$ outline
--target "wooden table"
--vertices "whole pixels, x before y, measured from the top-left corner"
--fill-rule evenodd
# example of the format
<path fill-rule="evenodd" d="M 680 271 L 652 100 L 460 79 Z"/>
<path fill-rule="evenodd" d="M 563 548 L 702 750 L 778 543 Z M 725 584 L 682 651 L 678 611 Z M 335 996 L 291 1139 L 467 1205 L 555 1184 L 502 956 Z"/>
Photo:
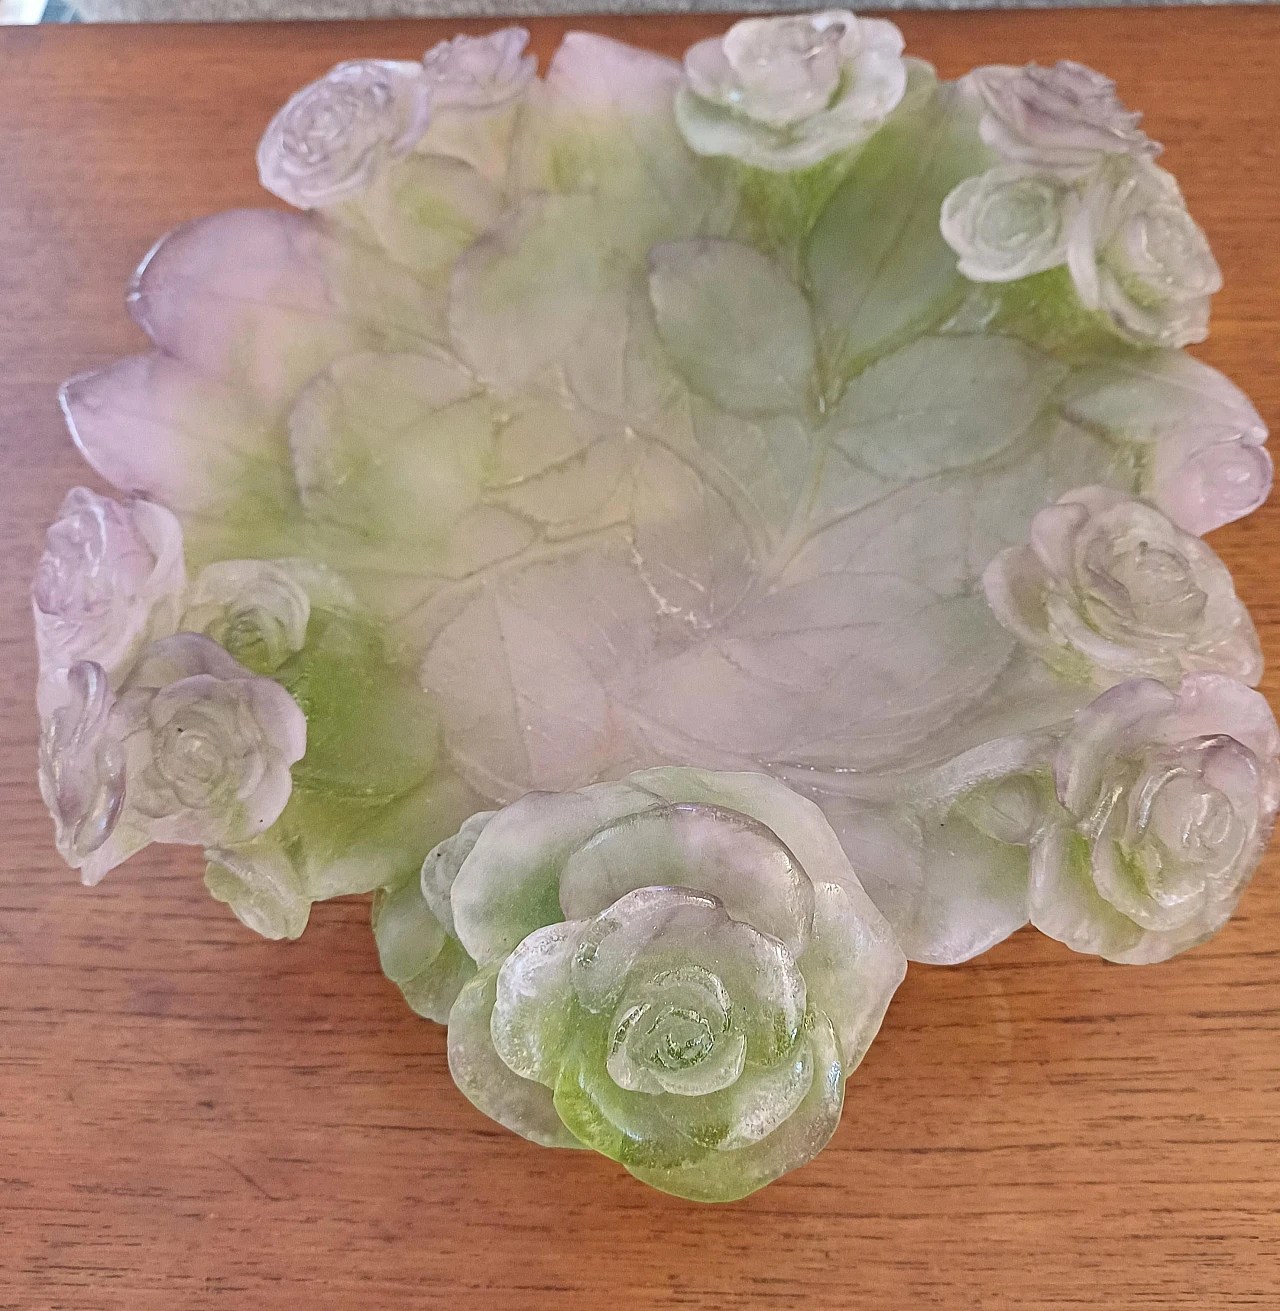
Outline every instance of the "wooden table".
<path fill-rule="evenodd" d="M 1267 861 L 1236 920 L 1209 945 L 1166 965 L 1131 970 L 1076 955 L 1029 930 L 964 968 L 913 968 L 848 1096 L 842 1129 L 818 1161 L 738 1205 L 704 1209 L 650 1192 L 603 1158 L 540 1150 L 484 1120 L 450 1086 L 442 1030 L 415 1019 L 379 972 L 363 899 L 319 906 L 303 941 L 286 946 L 257 941 L 204 893 L 195 851 L 155 847 L 90 893 L 59 865 L 34 781 L 33 661 L 26 592 L 43 531 L 66 487 L 90 479 L 62 429 L 53 394 L 60 379 L 137 348 L 139 336 L 120 308 L 125 277 L 160 232 L 203 211 L 261 203 L 252 156 L 261 127 L 287 94 L 342 57 L 413 57 L 450 31 L 441 23 L 205 28 L 51 28 L 0 32 L 0 747 L 2 902 L 0 909 L 0 1309 L 354 1308 L 785 1308 L 1208 1308 L 1280 1306 L 1280 999 L 1280 860 Z M 1280 419 L 1280 10 L 1223 9 L 903 16 L 910 49 L 953 77 L 977 63 L 1077 58 L 1111 72 L 1161 141 L 1228 279 L 1202 356 L 1240 381 L 1273 424 Z M 1259 624 L 1280 690 L 1280 510 L 1275 504 L 1214 538 Z M 675 54 L 723 20 L 648 18 L 578 23 Z M 548 57 L 566 24 L 535 23 L 534 45 Z"/>

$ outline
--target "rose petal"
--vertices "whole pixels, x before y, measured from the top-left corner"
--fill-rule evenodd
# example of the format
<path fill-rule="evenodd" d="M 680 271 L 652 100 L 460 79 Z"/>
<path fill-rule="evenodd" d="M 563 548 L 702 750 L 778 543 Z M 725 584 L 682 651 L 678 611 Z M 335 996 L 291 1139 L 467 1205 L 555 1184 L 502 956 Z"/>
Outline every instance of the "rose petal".
<path fill-rule="evenodd" d="M 203 634 L 182 632 L 151 644 L 135 666 L 128 680 L 127 689 L 131 691 L 142 689 L 161 689 L 179 680 L 196 675 L 205 674 L 219 680 L 252 679 L 253 675 L 236 661 L 225 649 Z"/>
<path fill-rule="evenodd" d="M 1063 499 L 1059 504 L 1047 507 L 1034 517 L 1030 531 L 1031 546 L 1049 574 L 1059 582 L 1071 582 L 1076 574 L 1076 544 L 1079 533 L 1090 518 L 1088 506 Z"/>
<path fill-rule="evenodd" d="M 1114 960 L 1131 953 L 1144 937 L 1143 930 L 1100 896 L 1092 881 L 1087 841 L 1064 826 L 1054 826 L 1039 835 L 1031 846 L 1030 908 L 1032 924 L 1042 932 L 1079 952 L 1097 954 Z"/>
<path fill-rule="evenodd" d="M 423 861 L 419 881 L 421 894 L 426 904 L 448 934 L 456 936 L 453 918 L 451 895 L 453 884 L 461 867 L 484 829 L 497 812 L 483 811 L 473 815 L 465 821 L 457 833 L 434 846 Z"/>
<path fill-rule="evenodd" d="M 716 772 L 685 768 L 657 768 L 630 774 L 628 782 L 668 802 L 725 807 L 756 819 L 783 842 L 812 882 L 833 881 L 842 884 L 860 920 L 869 925 L 876 934 L 888 935 L 888 926 L 860 884 L 844 850 L 821 808 L 771 776 L 757 773 Z"/>
<path fill-rule="evenodd" d="M 451 895 L 454 922 L 462 944 L 481 967 L 500 963 L 530 932 L 563 919 L 558 896 L 559 872 L 570 853 L 603 824 L 651 805 L 650 795 L 621 783 L 606 783 L 563 794 L 531 793 L 499 812 L 485 827 L 457 874 Z"/>
<path fill-rule="evenodd" d="M 549 1147 L 582 1147 L 561 1121 L 554 1106 L 552 1092 L 543 1085 L 515 1074 L 499 1057 L 491 1037 L 491 1018 L 497 995 L 497 969 L 493 967 L 476 976 L 462 989 L 449 1014 L 448 1055 L 450 1072 L 457 1086 L 485 1115 L 526 1138 Z"/>
<path fill-rule="evenodd" d="M 813 931 L 808 946 L 797 962 L 805 978 L 809 1005 L 823 1012 L 833 1024 L 842 1054 L 842 1067 L 847 1077 L 858 1065 L 879 1030 L 890 1000 L 906 975 L 906 959 L 895 937 L 879 915 L 873 922 L 862 917 L 842 883 L 822 882 L 817 883 Z"/>
<path fill-rule="evenodd" d="M 722 904 L 714 896 L 682 886 L 645 885 L 624 894 L 598 914 L 582 933 L 582 949 L 572 965 L 573 989 L 583 1007 L 595 1013 L 611 1011 L 619 1002 L 638 959 L 652 947 L 679 956 L 681 945 L 698 944 L 724 926 L 726 918 Z"/>
<path fill-rule="evenodd" d="M 1250 749 L 1260 762 L 1272 762 L 1280 753 L 1280 731 L 1266 697 L 1222 673 L 1198 672 L 1184 676 L 1177 688 L 1176 713 L 1161 725 L 1158 740 L 1175 743 L 1198 737 L 1226 733 Z"/>
<path fill-rule="evenodd" d="M 682 886 L 720 898 L 730 915 L 782 940 L 796 957 L 808 941 L 813 913 L 813 885 L 788 850 L 766 826 L 733 810 L 687 803 L 652 808 L 619 819 L 600 829 L 569 856 L 560 878 L 559 900 L 567 918 L 582 919 L 598 914 L 630 890 L 656 885 Z"/>
<path fill-rule="evenodd" d="M 206 887 L 215 899 L 226 904 L 246 927 L 270 940 L 297 939 L 306 928 L 312 902 L 294 865 L 281 845 L 267 837 L 240 846 L 210 849 L 205 852 L 208 864 L 205 876 Z"/>
<path fill-rule="evenodd" d="M 579 921 L 548 926 L 531 933 L 503 963 L 497 977 L 496 997 L 491 1018 L 491 1035 L 495 1051 L 509 1068 L 522 1077 L 553 1087 L 573 1021 L 570 967 L 585 928 Z"/>

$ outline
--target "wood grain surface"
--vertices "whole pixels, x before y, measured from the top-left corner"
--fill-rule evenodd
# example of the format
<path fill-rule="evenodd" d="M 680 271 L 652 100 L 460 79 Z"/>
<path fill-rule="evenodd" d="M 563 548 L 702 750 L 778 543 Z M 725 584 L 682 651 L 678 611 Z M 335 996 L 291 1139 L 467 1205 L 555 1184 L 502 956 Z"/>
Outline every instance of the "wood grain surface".
<path fill-rule="evenodd" d="M 751 1308 L 1275 1308 L 1280 1306 L 1280 860 L 1268 858 L 1234 922 L 1210 944 L 1165 965 L 1128 969 L 1077 956 L 1028 929 L 966 967 L 913 967 L 865 1064 L 850 1084 L 841 1131 L 817 1161 L 742 1203 L 707 1209 L 650 1192 L 603 1158 L 538 1149 L 484 1120 L 450 1085 L 441 1030 L 415 1018 L 379 973 L 363 898 L 320 905 L 298 944 L 257 941 L 204 893 L 195 851 L 155 847 L 90 892 L 59 864 L 35 784 L 34 662 L 26 593 L 44 528 L 68 486 L 91 479 L 63 431 L 54 400 L 58 381 L 139 347 L 121 304 L 125 279 L 159 233 L 199 213 L 261 202 L 252 157 L 261 128 L 286 95 L 342 57 L 412 57 L 452 31 L 440 22 L 355 25 L 11 30 L 0 33 L 0 1110 L 0 1308 L 187 1311 L 193 1308 Z M 1280 422 L 1280 137 L 1280 10 L 1189 10 L 900 16 L 911 49 L 952 77 L 979 63 L 1076 58 L 1110 71 L 1160 141 L 1226 271 L 1210 342 L 1197 353 L 1244 385 L 1270 423 Z M 1214 536 L 1262 630 L 1273 700 L 1280 687 L 1280 505 Z M 675 54 L 724 20 L 644 18 L 576 23 Z M 567 24 L 532 25 L 544 61 Z"/>

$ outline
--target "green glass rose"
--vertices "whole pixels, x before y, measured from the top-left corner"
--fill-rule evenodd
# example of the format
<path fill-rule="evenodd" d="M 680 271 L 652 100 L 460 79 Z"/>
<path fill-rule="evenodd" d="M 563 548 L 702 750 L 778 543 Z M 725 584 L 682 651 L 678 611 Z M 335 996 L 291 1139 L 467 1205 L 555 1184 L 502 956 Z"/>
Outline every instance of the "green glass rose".
<path fill-rule="evenodd" d="M 1223 927 L 1257 866 L 1280 811 L 1280 729 L 1265 698 L 1232 678 L 1203 670 L 1185 675 L 1174 689 L 1151 679 L 1132 679 L 1113 687 L 1078 712 L 1058 746 L 1051 767 L 1059 805 L 1031 842 L 1029 905 L 1032 924 L 1069 947 L 1125 964 L 1154 964 L 1207 940 Z"/>
<path fill-rule="evenodd" d="M 845 1081 L 864 1055 L 905 972 L 905 957 L 862 888 L 818 807 L 769 777 L 674 768 L 651 770 L 565 794 L 530 794 L 488 820 L 453 879 L 449 900 L 454 929 L 480 971 L 463 989 L 449 1016 L 449 1065 L 460 1088 L 483 1112 L 525 1136 L 550 1145 L 590 1147 L 622 1163 L 634 1176 L 678 1196 L 707 1201 L 740 1198 L 815 1156 L 839 1124 Z"/>

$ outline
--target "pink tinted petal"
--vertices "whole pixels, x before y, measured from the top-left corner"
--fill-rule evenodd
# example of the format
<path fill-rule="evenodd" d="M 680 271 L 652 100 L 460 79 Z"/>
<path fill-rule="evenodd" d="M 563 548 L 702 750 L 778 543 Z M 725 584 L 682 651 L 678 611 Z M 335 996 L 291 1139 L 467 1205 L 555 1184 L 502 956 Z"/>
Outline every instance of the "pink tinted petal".
<path fill-rule="evenodd" d="M 570 32 L 564 39 L 553 58 L 546 77 L 547 86 L 557 97 L 582 112 L 648 112 L 669 114 L 672 95 L 682 80 L 680 65 L 672 60 L 587 32 Z"/>
<path fill-rule="evenodd" d="M 240 209 L 189 222 L 161 239 L 137 271 L 129 295 L 129 312 L 156 343 L 214 378 L 231 374 L 242 330 L 256 317 L 286 321 L 289 316 L 322 321 L 333 312 L 318 256 L 325 245 L 317 224 L 302 215 Z"/>
<path fill-rule="evenodd" d="M 713 37 L 694 44 L 685 53 L 684 66 L 691 88 L 699 96 L 721 104 L 734 83 L 734 74 L 725 53 L 723 38 Z"/>
<path fill-rule="evenodd" d="M 995 557 L 984 572 L 983 587 L 989 606 L 1001 624 L 1033 648 L 1043 647 L 1050 644 L 1046 606 L 1049 579 L 1044 566 L 1029 546 L 1009 548 Z"/>
<path fill-rule="evenodd" d="M 1189 670 L 1205 670 L 1221 673 L 1253 688 L 1260 682 L 1264 671 L 1264 662 L 1256 630 L 1246 609 L 1232 593 L 1211 599 L 1212 614 L 1206 627 L 1212 636 L 1187 653 L 1185 668 Z"/>
<path fill-rule="evenodd" d="M 416 280 L 380 257 L 332 237 L 321 221 L 303 214 L 240 209 L 185 224 L 161 240 L 137 272 L 129 296 L 130 312 L 155 343 L 208 377 L 233 380 L 273 414 L 286 407 L 300 386 L 339 355 L 401 339 L 436 340 L 441 334 L 443 309 Z"/>
<path fill-rule="evenodd" d="M 129 504 L 136 528 L 155 558 L 155 565 L 145 587 L 147 595 L 153 598 L 181 591 L 185 587 L 186 577 L 183 533 L 181 525 L 175 515 L 163 505 L 139 497 Z"/>
<path fill-rule="evenodd" d="M 853 90 L 839 99 L 836 109 L 854 120 L 871 121 L 883 118 L 892 111 L 903 98 L 907 83 L 907 67 L 901 56 L 905 44 L 901 32 L 890 21 L 879 19 L 858 19 L 857 24 L 858 43 L 863 47 L 857 55 L 851 72 L 846 65 L 846 74 L 853 82 Z"/>
<path fill-rule="evenodd" d="M 1088 192 L 1074 214 L 1067 231 L 1067 265 L 1080 301 L 1087 309 L 1096 310 L 1101 306 L 1102 296 L 1098 273 L 1096 249 L 1099 202 L 1092 192 Z"/>
<path fill-rule="evenodd" d="M 155 354 L 125 358 L 99 372 L 79 376 L 63 385 L 60 401 L 73 438 L 90 465 L 120 490 L 147 494 L 182 511 L 211 506 L 234 494 L 235 483 L 253 471 L 260 487 L 287 477 L 287 447 L 230 388 L 204 377 L 166 354 Z"/>
<path fill-rule="evenodd" d="M 536 56 L 523 54 L 530 37 L 526 29 L 512 26 L 482 37 L 461 36 L 440 43 L 425 53 L 423 65 L 428 75 L 431 109 L 436 115 L 449 110 L 471 111 L 492 109 L 506 104 L 522 93 L 537 72 Z M 423 144 L 428 148 L 433 144 L 429 140 Z"/>
<path fill-rule="evenodd" d="M 305 755 L 307 735 L 306 718 L 301 708 L 285 688 L 268 678 L 253 678 L 247 689 L 257 723 L 286 764 L 291 766 Z"/>
<path fill-rule="evenodd" d="M 1268 450 L 1230 427 L 1177 430 L 1166 435 L 1156 444 L 1149 493 L 1153 501 L 1183 530 L 1200 535 L 1253 512 L 1265 501 L 1271 489 L 1273 470 Z"/>
<path fill-rule="evenodd" d="M 292 779 L 288 767 L 279 760 L 268 761 L 262 778 L 258 781 L 251 794 L 243 799 L 245 808 L 244 821 L 248 837 L 264 832 L 279 818 L 288 802 L 292 789 Z M 229 840 L 240 840 L 241 834 L 227 834 Z"/>
<path fill-rule="evenodd" d="M 1031 546 L 1049 574 L 1057 581 L 1069 584 L 1075 573 L 1076 545 L 1080 532 L 1089 521 L 1090 515 L 1087 506 L 1071 503 L 1059 503 L 1045 508 L 1034 517 L 1030 531 Z"/>
<path fill-rule="evenodd" d="M 1177 687 L 1177 712 L 1161 737 L 1168 742 L 1181 742 L 1193 737 L 1226 734 L 1250 749 L 1261 762 L 1273 761 L 1280 753 L 1280 733 L 1273 713 L 1264 695 L 1221 673 L 1197 672 L 1185 675 Z"/>
<path fill-rule="evenodd" d="M 199 675 L 206 675 L 222 681 L 255 678 L 253 674 L 238 663 L 224 648 L 203 634 L 179 633 L 151 644 L 144 652 L 127 680 L 127 690 L 160 689 L 180 680 Z"/>

